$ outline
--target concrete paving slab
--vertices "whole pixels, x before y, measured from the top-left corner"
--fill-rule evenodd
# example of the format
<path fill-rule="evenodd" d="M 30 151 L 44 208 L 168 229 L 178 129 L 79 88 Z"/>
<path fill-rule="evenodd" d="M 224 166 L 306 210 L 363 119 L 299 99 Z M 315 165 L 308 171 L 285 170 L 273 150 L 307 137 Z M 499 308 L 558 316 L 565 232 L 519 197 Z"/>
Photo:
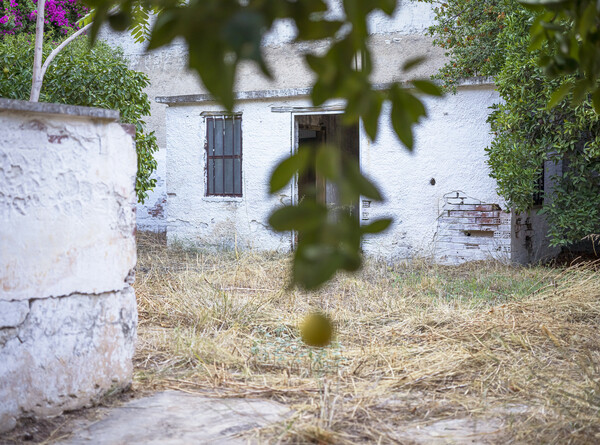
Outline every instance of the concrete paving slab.
<path fill-rule="evenodd" d="M 246 444 L 247 440 L 236 436 L 251 429 L 263 427 L 286 418 L 291 412 L 286 406 L 269 400 L 234 398 L 211 398 L 175 391 L 164 391 L 151 396 L 134 400 L 122 406 L 111 409 L 108 415 L 99 421 L 84 426 L 73 434 L 68 440 L 59 443 L 63 445 L 139 445 L 227 444 Z"/>

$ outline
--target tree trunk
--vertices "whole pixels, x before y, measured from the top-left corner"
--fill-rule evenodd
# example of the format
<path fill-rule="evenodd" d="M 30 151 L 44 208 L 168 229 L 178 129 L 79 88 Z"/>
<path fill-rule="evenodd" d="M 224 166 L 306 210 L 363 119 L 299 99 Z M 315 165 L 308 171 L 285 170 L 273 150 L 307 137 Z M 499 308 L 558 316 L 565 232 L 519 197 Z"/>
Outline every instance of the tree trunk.
<path fill-rule="evenodd" d="M 90 28 L 92 24 L 91 22 L 70 36 L 51 52 L 42 65 L 43 49 L 44 14 L 45 0 L 38 0 L 38 13 L 36 23 L 36 32 L 33 73 L 32 80 L 32 87 L 30 97 L 30 102 L 38 102 L 42 86 L 45 73 L 51 62 L 59 52 L 76 38 L 82 34 Z"/>
<path fill-rule="evenodd" d="M 43 80 L 42 67 L 43 48 L 44 26 L 44 12 L 46 0 L 38 0 L 37 6 L 36 29 L 34 53 L 34 60 L 32 82 L 32 86 L 30 96 L 30 102 L 38 102 Z"/>

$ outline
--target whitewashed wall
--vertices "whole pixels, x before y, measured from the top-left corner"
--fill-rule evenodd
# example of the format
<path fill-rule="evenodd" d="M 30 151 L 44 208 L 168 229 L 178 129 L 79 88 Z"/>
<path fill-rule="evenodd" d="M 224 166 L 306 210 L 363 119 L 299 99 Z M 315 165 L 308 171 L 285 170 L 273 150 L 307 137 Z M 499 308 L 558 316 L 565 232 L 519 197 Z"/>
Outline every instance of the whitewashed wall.
<path fill-rule="evenodd" d="M 424 55 L 428 57 L 427 63 L 410 72 L 413 77 L 428 77 L 444 65 L 444 51 L 431 45 L 431 38 L 425 35 L 426 28 L 433 23 L 432 5 L 410 0 L 400 0 L 397 14 L 390 18 L 384 14 L 373 14 L 369 19 L 370 43 L 374 56 L 374 68 L 373 81 L 381 83 L 405 79 L 407 74 L 402 72 L 401 67 L 407 59 Z M 119 34 L 104 29 L 100 36 L 113 46 L 121 46 L 133 69 L 146 73 L 152 82 L 146 91 L 152 100 L 157 96 L 198 94 L 206 92 L 196 75 L 187 70 L 187 51 L 184 42 L 176 41 L 170 46 L 150 52 L 145 51 L 146 43 L 137 43 L 126 33 Z M 312 45 L 291 45 L 295 32 L 294 27 L 282 20 L 264 39 L 264 56 L 274 75 L 272 80 L 265 78 L 254 65 L 247 64 L 242 67 L 237 80 L 236 91 L 252 91 L 305 88 L 311 85 L 312 77 L 301 56 L 307 51 L 324 49 L 324 43 Z M 171 203 L 166 194 L 166 152 L 165 105 L 152 102 L 151 115 L 147 120 L 149 129 L 156 131 L 160 151 L 155 155 L 159 165 L 154 176 L 157 180 L 156 187 L 144 204 L 137 207 L 138 226 L 139 230 L 166 231 L 165 208 Z M 331 0 L 332 17 L 338 13 L 340 0 Z"/>
<path fill-rule="evenodd" d="M 467 249 L 467 240 L 439 240 L 440 236 L 447 236 L 448 225 L 443 217 L 446 209 L 447 198 L 459 191 L 459 196 L 467 196 L 472 199 L 469 203 L 479 202 L 498 205 L 503 208 L 504 203 L 496 194 L 496 183 L 489 175 L 484 149 L 491 141 L 489 126 L 486 122 L 490 106 L 498 101 L 498 96 L 491 85 L 483 86 L 467 86 L 459 89 L 457 95 L 447 95 L 440 99 L 424 98 L 429 117 L 415 128 L 415 148 L 412 154 L 400 145 L 389 122 L 389 109 L 385 109 L 380 123 L 381 133 L 376 141 L 370 143 L 364 135 L 361 139 L 361 162 L 363 170 L 382 186 L 386 203 L 373 203 L 368 211 L 372 217 L 391 216 L 395 218 L 394 224 L 385 235 L 375 237 L 365 242 L 365 249 L 372 254 L 389 258 L 398 257 L 405 258 L 435 256 L 438 260 L 449 263 L 488 258 L 492 252 L 502 253 L 496 249 L 479 248 Z M 510 221 L 505 221 L 504 226 L 509 225 Z"/>
<path fill-rule="evenodd" d="M 409 258 L 434 255 L 439 261 L 451 263 L 477 259 L 506 258 L 510 255 L 510 217 L 504 214 L 502 221 L 486 221 L 491 214 L 484 212 L 466 226 L 444 219 L 448 196 L 457 193 L 472 200 L 464 204 L 478 203 L 503 207 L 503 202 L 495 192 L 496 182 L 491 179 L 485 161 L 485 148 L 490 142 L 489 126 L 486 121 L 490 106 L 499 99 L 491 85 L 462 87 L 457 94 L 438 99 L 427 98 L 423 100 L 430 116 L 415 129 L 415 149 L 411 154 L 400 143 L 392 130 L 388 108 L 384 108 L 380 122 L 380 136 L 372 143 L 361 129 L 360 138 L 360 158 L 362 170 L 379 184 L 386 199 L 384 203 L 371 203 L 361 209 L 361 218 L 366 223 L 378 217 L 391 216 L 395 219 L 393 226 L 384 234 L 365 239 L 364 248 L 369 254 L 389 258 Z M 267 226 L 267 218 L 276 205 L 290 202 L 293 196 L 292 188 L 274 198 L 267 195 L 269 174 L 280 158 L 292 151 L 294 115 L 307 112 L 301 108 L 311 106 L 306 97 L 238 101 L 237 111 L 242 112 L 243 156 L 243 198 L 205 197 L 205 125 L 201 112 L 217 112 L 221 108 L 213 103 L 173 104 L 167 109 L 168 239 L 192 242 L 200 245 L 285 250 L 291 247 L 291 235 L 274 234 Z M 479 229 L 499 232 L 490 238 L 480 239 L 469 232 L 476 224 L 484 224 Z"/>
<path fill-rule="evenodd" d="M 131 286 L 136 259 L 135 240 L 135 192 L 136 158 L 132 127 L 123 128 L 118 122 L 118 111 L 0 99 L 0 266 L 0 432 L 12 428 L 19 416 L 46 416 L 81 407 L 113 387 L 129 385 L 132 377 L 132 360 L 137 320 L 135 296 Z"/>
<path fill-rule="evenodd" d="M 239 102 L 237 110 L 242 112 L 242 197 L 205 197 L 206 176 L 205 121 L 202 112 L 222 110 L 218 105 L 210 104 L 170 107 L 167 112 L 167 180 L 168 204 L 167 233 L 169 242 L 178 241 L 191 242 L 205 247 L 250 248 L 265 250 L 290 250 L 290 236 L 273 233 L 267 226 L 268 215 L 277 203 L 290 203 L 291 190 L 276 197 L 269 197 L 268 190 L 270 173 L 277 160 L 290 153 L 291 129 L 290 114 L 271 113 L 271 102 L 267 101 Z"/>

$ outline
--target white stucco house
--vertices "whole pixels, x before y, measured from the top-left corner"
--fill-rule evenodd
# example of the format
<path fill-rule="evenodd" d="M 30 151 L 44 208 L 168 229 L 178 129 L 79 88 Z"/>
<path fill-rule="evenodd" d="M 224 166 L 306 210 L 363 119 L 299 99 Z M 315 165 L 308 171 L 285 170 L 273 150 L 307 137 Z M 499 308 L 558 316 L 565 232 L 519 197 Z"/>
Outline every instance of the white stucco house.
<path fill-rule="evenodd" d="M 269 174 L 280 159 L 295 151 L 300 143 L 318 139 L 341 143 L 344 150 L 354 156 L 364 174 L 375 180 L 385 197 L 385 202 L 378 203 L 363 199 L 356 203 L 356 216 L 365 223 L 382 216 L 392 216 L 395 222 L 385 233 L 364 239 L 363 250 L 368 254 L 389 259 L 427 257 L 446 263 L 491 259 L 521 262 L 535 261 L 554 252 L 547 247 L 545 222 L 538 215 L 517 215 L 505 212 L 505 204 L 496 191 L 496 183 L 489 175 L 485 151 L 491 140 L 487 118 L 490 106 L 500 100 L 490 79 L 470 79 L 459 85 L 457 94 L 438 98 L 423 98 L 429 116 L 415 128 L 415 150 L 410 154 L 401 144 L 392 130 L 388 108 L 384 107 L 380 120 L 380 132 L 376 141 L 370 141 L 361 125 L 341 130 L 340 119 L 344 104 L 334 102 L 313 108 L 309 98 L 312 78 L 300 55 L 317 48 L 292 43 L 295 31 L 288 23 L 281 23 L 264 41 L 264 55 L 274 74 L 274 80 L 267 80 L 252 66 L 243 67 L 236 86 L 237 104 L 233 115 L 226 113 L 205 91 L 195 75 L 185 70 L 185 47 L 180 43 L 149 53 L 125 38 L 107 34 L 106 38 L 123 46 L 133 68 L 147 73 L 153 81 L 148 93 L 155 98 L 150 125 L 156 131 L 161 149 L 159 154 L 158 187 L 146 206 L 138 207 L 139 229 L 166 231 L 169 242 L 178 240 L 208 247 L 232 247 L 271 250 L 289 250 L 294 248 L 295 235 L 275 233 L 267 225 L 268 216 L 278 205 L 296 202 L 307 185 L 305 180 L 296 180 L 284 191 L 276 196 L 268 195 Z M 402 0 L 396 17 L 373 14 L 369 19 L 374 66 L 373 80 L 376 84 L 430 77 L 446 63 L 443 51 L 433 46 L 426 30 L 433 22 L 432 5 Z M 400 70 L 405 61 L 419 55 L 428 56 L 425 63 L 409 73 Z"/>

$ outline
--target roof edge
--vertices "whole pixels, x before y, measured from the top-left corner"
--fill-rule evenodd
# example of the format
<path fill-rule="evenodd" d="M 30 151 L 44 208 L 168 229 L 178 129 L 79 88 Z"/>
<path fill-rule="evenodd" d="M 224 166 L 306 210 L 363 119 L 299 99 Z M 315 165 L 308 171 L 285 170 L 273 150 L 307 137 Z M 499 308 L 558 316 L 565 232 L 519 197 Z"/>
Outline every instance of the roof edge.
<path fill-rule="evenodd" d="M 255 100 L 278 98 L 305 97 L 310 95 L 312 88 L 292 88 L 288 89 L 271 89 L 234 92 L 234 98 L 236 101 Z M 182 105 L 209 102 L 216 102 L 215 98 L 209 94 L 195 94 L 191 95 L 159 96 L 155 98 L 156 103 L 171 105 Z M 458 88 L 481 87 L 488 87 L 494 85 L 493 77 L 474 77 L 472 78 L 460 79 L 457 85 Z M 391 83 L 380 83 L 374 85 L 374 89 L 379 90 L 386 89 Z M 412 87 L 410 82 L 401 82 L 402 85 L 408 88 Z M 438 85 L 442 82 L 435 81 Z"/>

